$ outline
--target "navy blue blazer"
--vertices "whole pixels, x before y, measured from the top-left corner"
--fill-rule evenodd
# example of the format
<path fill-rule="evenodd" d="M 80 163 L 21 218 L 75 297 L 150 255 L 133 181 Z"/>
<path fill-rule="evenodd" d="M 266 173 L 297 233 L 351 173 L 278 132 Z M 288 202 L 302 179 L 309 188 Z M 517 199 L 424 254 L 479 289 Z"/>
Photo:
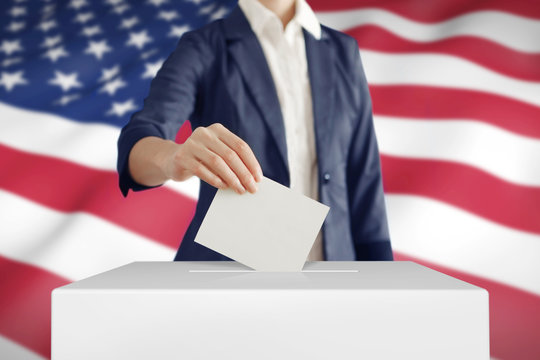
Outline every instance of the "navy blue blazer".
<path fill-rule="evenodd" d="M 284 124 L 275 86 L 262 48 L 241 9 L 237 6 L 229 16 L 184 34 L 153 80 L 142 109 L 132 115 L 129 123 L 122 129 L 118 143 L 118 159 L 119 185 L 125 197 L 130 188 L 136 191 L 149 188 L 133 182 L 128 169 L 128 156 L 133 145 L 143 137 L 150 136 L 173 139 L 186 118 L 190 120 L 193 128 L 220 123 L 246 141 L 252 149 L 262 168 L 264 175 L 288 187 L 289 176 Z M 371 101 L 355 38 L 322 25 L 322 33 L 319 41 L 303 28 L 312 95 L 319 177 L 319 200 L 331 208 L 323 226 L 324 255 L 327 260 L 393 260 L 382 186 L 379 154 L 373 126 Z M 199 199 L 194 217 L 178 250 L 175 260 L 230 260 L 225 257 L 193 241 L 216 191 L 215 188 L 201 181 Z"/>

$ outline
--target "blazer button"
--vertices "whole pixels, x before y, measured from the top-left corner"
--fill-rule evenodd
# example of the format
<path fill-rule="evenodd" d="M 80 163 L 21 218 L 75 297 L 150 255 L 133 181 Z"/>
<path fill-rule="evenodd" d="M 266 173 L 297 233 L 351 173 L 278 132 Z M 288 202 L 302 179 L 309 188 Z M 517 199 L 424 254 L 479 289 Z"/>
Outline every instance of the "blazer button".
<path fill-rule="evenodd" d="M 326 172 L 327 173 L 324 173 L 323 177 L 323 181 L 325 184 L 329 183 L 329 182 L 331 178 L 330 173 Z"/>

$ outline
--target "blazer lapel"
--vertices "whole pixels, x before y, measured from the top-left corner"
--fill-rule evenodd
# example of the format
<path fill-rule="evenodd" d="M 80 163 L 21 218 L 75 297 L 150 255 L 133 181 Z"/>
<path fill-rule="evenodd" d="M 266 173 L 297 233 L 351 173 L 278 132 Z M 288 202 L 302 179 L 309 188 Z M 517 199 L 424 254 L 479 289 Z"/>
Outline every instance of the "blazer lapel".
<path fill-rule="evenodd" d="M 229 42 L 228 47 L 230 53 L 238 65 L 247 86 L 251 94 L 277 145 L 278 150 L 288 173 L 287 149 L 284 124 L 281 109 L 274 82 L 262 48 L 255 34 L 252 30 L 245 16 L 238 5 L 228 17 L 223 20 L 226 38 Z"/>
<path fill-rule="evenodd" d="M 322 30 L 319 41 L 303 28 L 306 49 L 306 55 L 312 95 L 313 111 L 317 153 L 318 153 L 319 171 L 323 171 L 327 166 L 325 163 L 326 159 L 322 154 L 327 154 L 333 129 L 330 116 L 330 110 L 333 103 L 334 89 L 333 90 L 334 74 L 334 55 L 333 48 L 329 43 L 329 36 Z"/>

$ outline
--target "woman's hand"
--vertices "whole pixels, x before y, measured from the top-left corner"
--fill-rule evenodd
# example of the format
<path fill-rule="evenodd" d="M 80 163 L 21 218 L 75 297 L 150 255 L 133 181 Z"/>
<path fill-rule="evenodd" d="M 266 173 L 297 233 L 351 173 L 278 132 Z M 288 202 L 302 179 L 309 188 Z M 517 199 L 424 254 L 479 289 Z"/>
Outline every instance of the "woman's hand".
<path fill-rule="evenodd" d="M 178 145 L 166 164 L 165 174 L 169 178 L 179 181 L 185 180 L 194 175 L 213 186 L 220 188 L 232 188 L 241 195 L 247 190 L 253 194 L 257 189 L 256 182 L 262 181 L 262 170 L 253 152 L 247 143 L 220 124 L 216 123 L 209 126 L 196 128 L 188 139 L 182 145 Z"/>

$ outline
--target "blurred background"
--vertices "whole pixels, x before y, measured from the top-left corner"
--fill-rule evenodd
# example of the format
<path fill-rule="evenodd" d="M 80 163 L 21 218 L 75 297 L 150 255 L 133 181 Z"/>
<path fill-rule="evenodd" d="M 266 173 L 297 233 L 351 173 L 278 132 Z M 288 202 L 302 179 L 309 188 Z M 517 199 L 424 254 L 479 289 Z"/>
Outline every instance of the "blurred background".
<path fill-rule="evenodd" d="M 380 150 L 392 241 L 396 260 L 411 260 L 489 290 L 491 352 L 493 359 L 540 359 L 540 1 L 490 0 L 307 0 L 323 24 L 342 31 L 357 39 L 370 88 Z M 137 260 L 171 260 L 192 217 L 197 200 L 198 180 L 172 184 L 123 198 L 117 188 L 116 143 L 120 128 L 142 104 L 152 78 L 185 32 L 227 15 L 237 1 L 189 0 L 5 0 L 0 3 L 0 359 L 46 359 L 50 357 L 50 293 L 53 288 Z M 191 131 L 187 121 L 176 139 L 182 143 Z"/>

